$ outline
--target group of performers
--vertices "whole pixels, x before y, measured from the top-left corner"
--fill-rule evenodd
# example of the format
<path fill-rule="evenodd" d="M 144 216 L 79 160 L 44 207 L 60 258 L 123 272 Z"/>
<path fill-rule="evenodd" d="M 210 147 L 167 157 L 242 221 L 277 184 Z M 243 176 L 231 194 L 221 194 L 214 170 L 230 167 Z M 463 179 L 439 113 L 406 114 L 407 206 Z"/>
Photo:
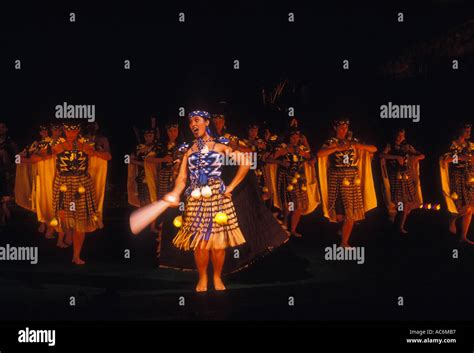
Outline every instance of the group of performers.
<path fill-rule="evenodd" d="M 77 265 L 81 265 L 85 263 L 80 256 L 86 233 L 94 232 L 97 228 L 102 228 L 102 213 L 107 172 L 107 161 L 111 159 L 110 149 L 107 138 L 98 134 L 98 123 L 90 123 L 81 135 L 81 125 L 79 121 L 69 120 L 63 124 L 53 123 L 50 127 L 40 126 L 37 140 L 33 142 L 18 154 L 19 159 L 16 165 L 15 187 L 14 192 L 16 203 L 26 209 L 35 212 L 40 225 L 39 232 L 45 232 L 45 238 L 52 239 L 57 232 L 57 247 L 66 248 L 73 244 L 73 251 L 72 262 Z"/>
<path fill-rule="evenodd" d="M 374 179 L 372 173 L 372 160 L 378 149 L 373 145 L 364 143 L 352 136 L 349 119 L 338 119 L 333 122 L 334 134 L 316 152 L 312 151 L 306 137 L 299 128 L 297 119 L 292 118 L 284 136 L 277 136 L 267 127 L 252 122 L 248 127 L 247 136 L 240 138 L 226 130 L 226 117 L 222 114 L 211 115 L 205 111 L 190 112 L 187 121 L 179 120 L 166 124 L 166 134 L 160 138 L 156 125 L 143 131 L 142 140 L 131 155 L 128 167 L 128 202 L 135 207 L 142 207 L 163 199 L 172 207 L 181 207 L 163 214 L 151 223 L 150 230 L 157 235 L 157 257 L 161 257 L 164 267 L 193 268 L 174 253 L 172 262 L 165 259 L 169 249 L 193 250 L 195 265 L 200 273 L 196 291 L 207 291 L 207 267 L 211 260 L 214 268 L 213 283 L 217 290 L 225 289 L 221 276 L 222 271 L 231 272 L 249 265 L 255 258 L 286 242 L 290 236 L 301 237 L 297 229 L 301 216 L 311 213 L 321 204 L 324 216 L 331 222 L 339 223 L 340 246 L 350 247 L 350 238 L 354 224 L 363 220 L 367 212 L 377 207 Z M 0 124 L 0 169 L 3 222 L 8 214 L 8 198 L 14 194 L 17 204 L 36 213 L 40 228 L 47 238 L 53 238 L 57 232 L 57 245 L 62 248 L 73 245 L 73 264 L 83 264 L 81 252 L 85 234 L 102 227 L 102 213 L 108 161 L 111 157 L 108 139 L 98 134 L 98 123 L 89 124 L 81 135 L 81 125 L 74 121 L 40 127 L 37 139 L 19 153 L 20 162 L 13 162 L 17 147 L 8 139 L 6 124 Z M 379 152 L 384 198 L 390 221 L 394 222 L 399 214 L 398 228 L 403 235 L 407 233 L 405 226 L 409 213 L 423 204 L 419 162 L 426 157 L 406 140 L 406 130 L 398 129 L 392 140 Z M 473 244 L 467 237 L 474 201 L 474 174 L 470 124 L 463 124 L 449 150 L 439 158 L 442 189 L 450 215 L 450 232 L 457 234 L 456 220 L 462 218 L 461 241 Z M 184 143 L 181 130 L 187 122 L 194 140 Z M 229 249 L 242 249 L 242 256 L 231 257 L 225 267 L 224 260 Z M 243 163 L 233 166 L 226 164 L 223 157 L 230 157 Z M 13 172 L 11 167 L 16 164 L 14 192 L 10 191 Z M 255 156 L 256 163 L 252 169 L 251 156 Z"/>

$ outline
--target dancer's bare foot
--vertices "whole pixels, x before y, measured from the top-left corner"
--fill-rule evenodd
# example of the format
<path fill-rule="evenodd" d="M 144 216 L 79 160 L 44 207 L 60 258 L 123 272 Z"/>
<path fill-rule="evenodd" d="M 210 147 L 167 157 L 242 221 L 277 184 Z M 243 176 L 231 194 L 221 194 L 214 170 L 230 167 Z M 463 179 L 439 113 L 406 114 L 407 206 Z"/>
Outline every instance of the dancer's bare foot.
<path fill-rule="evenodd" d="M 291 231 L 291 235 L 295 236 L 293 237 L 301 238 L 302 236 L 302 234 L 295 231 Z"/>
<path fill-rule="evenodd" d="M 449 225 L 449 229 L 450 233 L 454 234 L 454 236 L 457 232 L 456 223 L 455 221 L 451 221 Z"/>
<path fill-rule="evenodd" d="M 208 282 L 207 275 L 206 277 L 200 278 L 196 287 L 196 292 L 203 292 L 207 291 L 207 286 Z"/>
<path fill-rule="evenodd" d="M 57 247 L 62 248 L 67 248 L 70 246 L 66 244 L 62 241 L 58 241 L 56 245 Z"/>
<path fill-rule="evenodd" d="M 77 265 L 84 265 L 85 263 L 85 261 L 79 258 L 73 258 L 72 262 Z"/>
<path fill-rule="evenodd" d="M 214 287 L 216 291 L 221 291 L 226 290 L 226 288 L 222 281 L 220 277 L 214 277 Z"/>
<path fill-rule="evenodd" d="M 404 234 L 408 234 L 408 231 L 406 229 L 402 228 L 400 228 L 400 233 Z"/>
<path fill-rule="evenodd" d="M 467 236 L 466 238 L 462 238 L 461 237 L 460 242 L 465 242 L 469 244 L 474 245 L 474 242 L 468 239 L 467 240 Z"/>

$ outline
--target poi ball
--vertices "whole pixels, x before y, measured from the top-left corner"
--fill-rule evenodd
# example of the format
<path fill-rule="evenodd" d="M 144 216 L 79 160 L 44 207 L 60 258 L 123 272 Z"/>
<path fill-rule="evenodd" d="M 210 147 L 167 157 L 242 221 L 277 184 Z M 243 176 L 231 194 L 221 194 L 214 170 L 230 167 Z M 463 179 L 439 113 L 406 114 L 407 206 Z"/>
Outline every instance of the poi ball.
<path fill-rule="evenodd" d="M 409 179 L 409 175 L 407 174 L 405 174 L 405 180 L 408 180 Z"/>
<path fill-rule="evenodd" d="M 427 208 L 428 210 L 432 208 L 432 207 L 431 203 L 427 203 L 429 204 L 426 204 L 425 208 L 426 206 L 426 210 Z"/>
<path fill-rule="evenodd" d="M 178 228 L 180 228 L 181 227 L 183 223 L 183 219 L 181 215 L 177 216 L 176 216 L 173 221 L 173 225 Z"/>
<path fill-rule="evenodd" d="M 453 200 L 457 200 L 458 198 L 457 192 L 456 194 L 454 191 L 451 195 L 451 197 Z"/>
<path fill-rule="evenodd" d="M 259 169 L 257 169 L 257 175 L 259 176 L 263 175 L 263 172 Z"/>
<path fill-rule="evenodd" d="M 93 215 L 92 219 L 93 219 L 94 222 L 97 222 L 99 219 L 97 215 Z"/>
<path fill-rule="evenodd" d="M 438 204 L 434 206 L 434 209 L 438 211 L 439 211 L 441 207 L 440 208 L 440 204 Z"/>
<path fill-rule="evenodd" d="M 357 185 L 361 185 L 361 179 L 359 178 L 357 178 L 354 180 L 354 184 Z"/>
<path fill-rule="evenodd" d="M 294 162 L 298 162 L 298 156 L 297 155 L 293 155 L 293 160 Z"/>
<path fill-rule="evenodd" d="M 424 207 L 422 203 L 419 207 L 421 209 Z"/>
<path fill-rule="evenodd" d="M 293 177 L 291 181 L 292 184 L 296 184 L 298 181 L 299 180 L 295 177 Z"/>
<path fill-rule="evenodd" d="M 201 192 L 199 188 L 197 188 L 193 190 L 191 194 L 191 197 L 195 199 L 199 199 L 201 196 Z"/>
<path fill-rule="evenodd" d="M 86 192 L 84 191 L 86 191 L 84 186 L 79 186 L 77 192 L 78 190 L 78 193 L 82 194 Z"/>
<path fill-rule="evenodd" d="M 294 187 L 291 185 L 290 184 L 287 188 L 287 191 L 291 191 L 289 192 L 293 191 Z"/>
<path fill-rule="evenodd" d="M 265 193 L 269 192 L 269 191 L 268 187 L 264 186 L 262 189 L 263 192 Z"/>
<path fill-rule="evenodd" d="M 348 186 L 350 185 L 350 181 L 346 178 L 344 178 L 342 182 L 343 186 Z"/>
<path fill-rule="evenodd" d="M 55 218 L 53 218 L 49 223 L 50 226 L 55 227 L 59 225 L 59 223 L 57 219 Z"/>
<path fill-rule="evenodd" d="M 469 179 L 469 183 L 474 183 L 474 177 L 470 177 Z"/>
<path fill-rule="evenodd" d="M 60 187 L 60 191 L 62 192 L 66 192 L 67 190 L 67 186 L 64 184 L 63 183 Z"/>
<path fill-rule="evenodd" d="M 301 179 L 301 175 L 299 173 L 295 173 L 295 178 L 299 179 L 300 177 Z"/>
<path fill-rule="evenodd" d="M 306 189 L 308 188 L 304 185 L 300 188 L 304 191 L 308 190 Z"/>
<path fill-rule="evenodd" d="M 397 175 L 397 179 L 400 180 L 402 179 L 402 176 L 399 172 Z"/>
<path fill-rule="evenodd" d="M 228 218 L 226 213 L 222 212 L 218 212 L 215 216 L 215 222 L 221 225 L 227 224 Z"/>
<path fill-rule="evenodd" d="M 204 186 L 201 190 L 201 194 L 204 198 L 208 198 L 212 196 L 212 191 L 210 187 L 208 186 Z"/>

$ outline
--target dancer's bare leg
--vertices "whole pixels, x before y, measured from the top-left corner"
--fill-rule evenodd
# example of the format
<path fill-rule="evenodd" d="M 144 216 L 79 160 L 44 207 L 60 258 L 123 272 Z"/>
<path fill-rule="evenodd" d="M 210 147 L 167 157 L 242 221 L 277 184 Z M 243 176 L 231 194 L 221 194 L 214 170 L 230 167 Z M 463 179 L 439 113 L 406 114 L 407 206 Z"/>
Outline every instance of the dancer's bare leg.
<path fill-rule="evenodd" d="M 291 234 L 296 237 L 300 237 L 302 236 L 300 233 L 296 232 L 296 229 L 300 220 L 302 212 L 302 210 L 298 209 L 297 209 L 292 213 L 291 218 Z"/>
<path fill-rule="evenodd" d="M 46 223 L 42 222 L 40 222 L 40 227 L 39 225 L 38 232 L 40 233 L 44 233 L 46 229 Z"/>
<path fill-rule="evenodd" d="M 449 229 L 450 233 L 454 234 L 454 236 L 457 232 L 456 224 L 457 216 L 451 216 L 449 220 Z"/>
<path fill-rule="evenodd" d="M 340 246 L 345 247 L 350 247 L 349 242 L 348 243 L 351 234 L 354 222 L 353 220 L 350 220 L 346 218 L 343 224 L 342 229 L 342 238 Z"/>
<path fill-rule="evenodd" d="M 219 249 L 217 250 L 213 250 L 211 251 L 214 274 L 213 278 L 215 290 L 221 291 L 226 289 L 226 288 L 222 281 L 221 277 L 222 269 L 224 264 L 225 256 L 225 250 L 223 249 Z"/>
<path fill-rule="evenodd" d="M 85 264 L 85 260 L 84 262 L 80 257 L 80 255 L 85 237 L 85 233 L 83 232 L 74 231 L 73 236 L 73 257 L 72 261 L 74 264 L 81 265 Z"/>
<path fill-rule="evenodd" d="M 469 207 L 468 207 L 462 219 L 462 233 L 461 240 L 470 244 L 474 244 L 474 242 L 473 242 L 468 239 L 467 240 L 467 235 L 471 221 L 472 217 L 472 209 Z"/>
<path fill-rule="evenodd" d="M 197 269 L 199 274 L 199 279 L 198 283 L 196 287 L 196 292 L 202 292 L 207 291 L 207 285 L 208 281 L 207 274 L 207 270 L 209 259 L 209 250 L 196 248 L 194 251 L 194 255 Z"/>
<path fill-rule="evenodd" d="M 70 246 L 66 244 L 64 240 L 65 236 L 65 233 L 63 232 L 59 232 L 58 234 L 58 238 L 56 246 L 57 246 L 61 248 L 66 248 Z M 71 232 L 71 231 L 67 230 L 66 233 Z M 69 236 L 72 238 L 72 235 Z"/>
<path fill-rule="evenodd" d="M 399 229 L 401 233 L 406 234 L 408 233 L 405 228 L 405 224 L 408 216 L 410 213 L 412 209 L 411 206 L 407 205 L 402 212 Z"/>
<path fill-rule="evenodd" d="M 54 239 L 54 228 L 48 225 L 46 228 L 45 238 L 48 239 Z"/>

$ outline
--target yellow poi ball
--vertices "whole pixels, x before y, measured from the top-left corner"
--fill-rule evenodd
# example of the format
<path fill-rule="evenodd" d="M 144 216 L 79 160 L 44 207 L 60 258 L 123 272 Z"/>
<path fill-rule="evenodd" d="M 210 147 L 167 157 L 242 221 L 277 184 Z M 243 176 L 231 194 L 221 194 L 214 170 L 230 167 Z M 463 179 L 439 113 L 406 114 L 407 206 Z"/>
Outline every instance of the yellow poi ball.
<path fill-rule="evenodd" d="M 223 212 L 218 212 L 215 216 L 214 221 L 215 219 L 215 222 L 221 225 L 227 224 L 228 220 L 227 214 Z"/>
<path fill-rule="evenodd" d="M 469 179 L 469 183 L 474 183 L 474 177 L 470 177 Z"/>
<path fill-rule="evenodd" d="M 408 180 L 409 179 L 409 175 L 407 174 L 405 174 L 405 180 Z"/>
<path fill-rule="evenodd" d="M 457 192 L 456 194 L 454 191 L 451 195 L 451 197 L 453 200 L 457 200 L 458 198 Z"/>
<path fill-rule="evenodd" d="M 360 178 L 356 178 L 354 181 L 355 186 L 356 185 L 360 185 L 361 183 L 361 179 Z"/>
<path fill-rule="evenodd" d="M 431 209 L 432 207 L 431 203 L 427 203 L 429 204 L 426 204 L 426 209 Z"/>
<path fill-rule="evenodd" d="M 293 160 L 294 162 L 298 162 L 298 156 L 294 155 L 293 156 Z"/>
<path fill-rule="evenodd" d="M 180 228 L 182 226 L 183 222 L 182 216 L 180 215 L 176 217 L 175 217 L 173 221 L 173 225 L 178 228 Z"/>
<path fill-rule="evenodd" d="M 441 207 L 440 204 L 438 204 L 434 206 L 434 209 L 438 211 L 439 211 Z"/>
<path fill-rule="evenodd" d="M 397 179 L 400 180 L 402 179 L 402 176 L 399 172 L 397 175 Z"/>
<path fill-rule="evenodd" d="M 295 173 L 295 178 L 299 179 L 300 177 L 301 179 L 301 175 L 299 173 Z"/>
<path fill-rule="evenodd" d="M 262 189 L 263 192 L 266 193 L 269 191 L 268 187 L 264 186 Z"/>
<path fill-rule="evenodd" d="M 291 191 L 295 188 L 291 185 L 290 185 L 287 187 L 287 191 Z"/>
<path fill-rule="evenodd" d="M 350 185 L 350 181 L 346 178 L 344 178 L 342 182 L 343 186 L 348 186 Z"/>
<path fill-rule="evenodd" d="M 53 218 L 49 223 L 50 226 L 55 227 L 59 225 L 59 223 L 57 219 L 55 218 Z"/>
<path fill-rule="evenodd" d="M 60 187 L 60 191 L 62 192 L 66 192 L 67 190 L 67 186 L 64 184 L 63 183 Z"/>
<path fill-rule="evenodd" d="M 307 188 L 304 184 L 301 189 L 304 191 L 308 190 L 307 189 Z"/>
<path fill-rule="evenodd" d="M 295 177 L 293 178 L 292 178 L 291 182 L 292 184 L 296 184 L 298 181 L 296 177 Z"/>
<path fill-rule="evenodd" d="M 78 193 L 82 194 L 86 192 L 84 191 L 86 191 L 84 186 L 79 186 L 77 192 L 78 190 Z"/>
<path fill-rule="evenodd" d="M 97 222 L 99 219 L 97 215 L 93 215 L 92 220 L 93 218 L 93 221 Z"/>

